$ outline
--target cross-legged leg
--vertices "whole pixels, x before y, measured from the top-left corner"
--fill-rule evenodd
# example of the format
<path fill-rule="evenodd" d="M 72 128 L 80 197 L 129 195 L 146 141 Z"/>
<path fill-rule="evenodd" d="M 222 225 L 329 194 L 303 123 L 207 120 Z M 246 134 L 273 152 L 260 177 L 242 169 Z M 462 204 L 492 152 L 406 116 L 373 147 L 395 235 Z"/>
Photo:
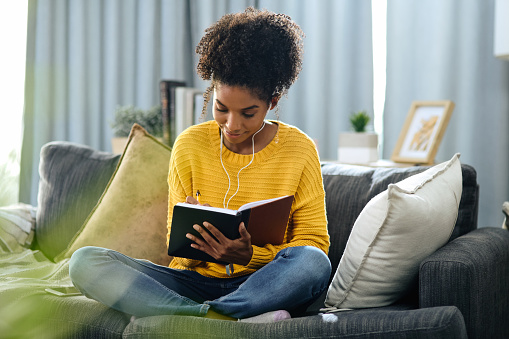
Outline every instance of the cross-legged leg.
<path fill-rule="evenodd" d="M 237 289 L 248 277 L 242 277 L 225 280 L 204 277 L 195 272 L 179 270 L 157 265 L 143 260 L 134 259 L 112 250 L 95 247 L 85 247 L 76 251 L 71 258 L 69 265 L 71 279 L 78 289 L 87 296 L 117 310 L 140 317 L 156 315 L 168 315 L 173 314 L 203 316 L 207 313 L 210 306 L 202 302 L 206 300 L 216 299 Z"/>
<path fill-rule="evenodd" d="M 316 298 L 326 289 L 331 272 L 331 264 L 324 252 L 314 247 L 308 246 L 290 247 L 280 251 L 271 262 L 251 275 L 237 290 L 212 301 L 205 301 L 217 312 L 240 319 L 250 317 L 267 312 L 282 309 L 292 309 Z"/>

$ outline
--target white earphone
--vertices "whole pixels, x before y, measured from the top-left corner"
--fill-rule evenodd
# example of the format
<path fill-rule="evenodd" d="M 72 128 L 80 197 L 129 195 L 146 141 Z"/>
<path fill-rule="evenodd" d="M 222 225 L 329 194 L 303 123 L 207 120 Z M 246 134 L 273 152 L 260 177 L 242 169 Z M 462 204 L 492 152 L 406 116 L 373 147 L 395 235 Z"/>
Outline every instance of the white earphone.
<path fill-rule="evenodd" d="M 223 206 L 224 208 L 228 208 L 229 203 L 238 192 L 240 188 L 240 172 L 246 168 L 253 162 L 255 153 L 254 150 L 254 138 L 265 126 L 265 121 L 263 121 L 263 123 L 259 130 L 255 133 L 253 134 L 252 139 L 252 157 L 250 162 L 245 166 L 238 171 L 237 176 L 237 189 L 235 193 L 229 198 L 227 202 L 226 203 L 226 199 L 231 187 L 231 180 L 227 170 L 226 169 L 223 163 L 222 157 L 223 141 L 223 133 L 221 129 L 220 151 L 220 161 L 223 168 L 228 178 L 228 190 L 227 190 L 223 200 Z M 270 105 L 269 108 L 270 110 Z"/>
<path fill-rule="evenodd" d="M 237 176 L 237 190 L 228 200 L 226 203 L 226 199 L 231 187 L 231 180 L 228 172 L 225 167 L 222 159 L 223 139 L 223 133 L 221 128 L 220 130 L 221 135 L 220 144 L 220 161 L 224 171 L 226 173 L 228 180 L 228 188 L 223 199 L 223 207 L 228 208 L 229 203 L 238 192 L 240 188 L 240 172 L 249 166 L 253 162 L 255 153 L 254 144 L 254 138 L 265 126 L 265 119 L 262 125 L 258 131 L 253 134 L 252 139 L 252 157 L 249 163 L 238 171 Z M 225 266 L 227 275 L 230 276 L 233 272 L 233 264 L 229 264 Z M 270 109 L 272 105 L 269 105 L 269 111 Z"/>

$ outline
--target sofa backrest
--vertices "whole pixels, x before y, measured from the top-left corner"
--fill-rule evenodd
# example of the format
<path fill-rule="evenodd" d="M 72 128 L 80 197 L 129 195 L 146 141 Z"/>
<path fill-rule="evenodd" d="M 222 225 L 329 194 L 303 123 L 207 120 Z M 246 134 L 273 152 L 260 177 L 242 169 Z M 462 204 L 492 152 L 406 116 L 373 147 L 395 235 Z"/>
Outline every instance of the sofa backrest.
<path fill-rule="evenodd" d="M 323 181 L 326 194 L 326 207 L 328 222 L 328 228 L 331 245 L 329 251 L 329 256 L 332 266 L 332 272 L 335 272 L 346 246 L 347 241 L 355 221 L 364 207 L 374 196 L 387 189 L 389 184 L 398 182 L 410 176 L 426 170 L 428 166 L 417 166 L 401 168 L 377 168 L 329 163 L 322 163 L 322 169 Z M 472 230 L 477 228 L 478 194 L 478 187 L 475 168 L 462 164 L 463 188 L 456 225 L 449 241 Z"/>

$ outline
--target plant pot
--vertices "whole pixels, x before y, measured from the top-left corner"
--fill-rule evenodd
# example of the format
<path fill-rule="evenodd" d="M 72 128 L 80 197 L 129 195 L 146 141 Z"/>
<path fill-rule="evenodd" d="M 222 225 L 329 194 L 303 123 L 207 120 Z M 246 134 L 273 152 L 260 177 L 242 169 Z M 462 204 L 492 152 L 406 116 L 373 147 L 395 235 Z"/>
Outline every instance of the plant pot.
<path fill-rule="evenodd" d="M 128 140 L 128 137 L 113 137 L 112 140 L 112 152 L 115 154 L 121 154 L 123 153 Z M 163 139 L 164 138 L 160 137 L 155 138 L 160 142 L 163 143 Z"/>
<path fill-rule="evenodd" d="M 379 161 L 378 150 L 378 136 L 376 133 L 362 132 L 363 133 L 355 132 L 345 132 L 339 134 L 338 151 L 338 161 L 340 162 L 356 164 L 364 164 Z"/>
<path fill-rule="evenodd" d="M 112 140 L 112 152 L 115 154 L 122 154 L 127 143 L 128 137 L 113 137 Z"/>

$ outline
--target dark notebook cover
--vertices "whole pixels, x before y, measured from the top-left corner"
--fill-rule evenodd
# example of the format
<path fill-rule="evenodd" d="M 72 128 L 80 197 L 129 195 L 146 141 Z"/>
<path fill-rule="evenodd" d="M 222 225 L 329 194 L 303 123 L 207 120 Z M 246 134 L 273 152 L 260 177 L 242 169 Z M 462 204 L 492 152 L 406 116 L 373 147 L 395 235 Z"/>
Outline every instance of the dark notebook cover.
<path fill-rule="evenodd" d="M 194 224 L 202 225 L 206 221 L 218 228 L 228 239 L 235 239 L 241 237 L 238 230 L 240 222 L 244 222 L 247 229 L 251 236 L 252 245 L 261 246 L 268 244 L 279 245 L 283 241 L 294 196 L 292 195 L 245 204 L 238 211 L 181 203 L 174 205 L 168 252 L 170 256 L 180 257 L 224 264 L 229 264 L 224 262 L 218 261 L 206 253 L 191 247 L 192 241 L 185 236 L 188 232 L 200 238 L 199 233 L 193 228 Z"/>

